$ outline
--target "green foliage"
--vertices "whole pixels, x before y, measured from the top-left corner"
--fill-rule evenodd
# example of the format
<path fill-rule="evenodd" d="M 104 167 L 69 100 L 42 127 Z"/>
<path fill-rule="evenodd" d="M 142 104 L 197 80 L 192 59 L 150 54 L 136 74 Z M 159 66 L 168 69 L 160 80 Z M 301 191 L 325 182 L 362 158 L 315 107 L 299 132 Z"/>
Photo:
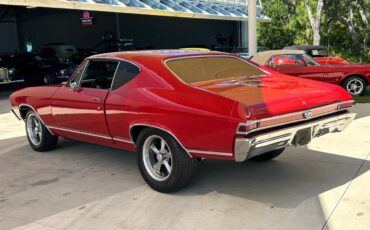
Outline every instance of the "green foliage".
<path fill-rule="evenodd" d="M 257 29 L 259 45 L 267 47 L 271 49 L 278 49 L 295 44 L 299 45 L 306 44 L 312 44 L 313 40 L 313 35 L 309 20 L 306 7 L 303 0 L 262 0 L 264 8 L 263 13 L 271 18 L 271 22 L 260 22 Z M 370 35 L 369 25 L 365 25 L 361 19 L 358 9 L 354 6 L 354 19 L 355 29 L 357 33 L 359 44 L 355 45 L 347 24 L 344 24 L 343 18 L 349 17 L 348 8 L 348 4 L 352 4 L 351 1 L 341 0 L 326 0 L 321 19 L 320 36 L 321 34 L 321 45 L 327 46 L 333 55 L 347 59 L 351 62 L 370 63 L 370 44 L 364 44 L 369 43 Z M 363 8 L 367 14 L 367 18 L 370 22 L 370 0 L 358 0 L 358 2 Z M 310 0 L 312 10 L 315 14 L 317 0 Z"/>

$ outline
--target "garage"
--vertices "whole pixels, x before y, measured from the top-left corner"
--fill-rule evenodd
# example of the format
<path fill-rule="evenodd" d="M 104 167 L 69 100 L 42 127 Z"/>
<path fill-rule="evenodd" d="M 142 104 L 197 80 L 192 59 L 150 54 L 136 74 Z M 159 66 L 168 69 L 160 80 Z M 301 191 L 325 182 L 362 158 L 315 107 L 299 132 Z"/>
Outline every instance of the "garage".
<path fill-rule="evenodd" d="M 77 53 L 79 58 L 73 63 L 77 66 L 86 57 L 92 54 L 128 50 L 173 49 L 190 47 L 201 48 L 230 52 L 234 49 L 246 48 L 249 40 L 255 43 L 255 33 L 250 33 L 253 40 L 248 38 L 248 11 L 246 2 L 233 0 L 225 1 L 202 1 L 198 2 L 165 0 L 161 1 L 147 0 L 103 0 L 84 0 L 62 1 L 57 0 L 37 1 L 11 1 L 1 0 L 0 5 L 0 30 L 2 34 L 0 38 L 0 52 L 3 56 L 3 69 L 17 69 L 16 63 L 7 64 L 8 55 L 29 53 L 46 55 L 45 53 L 57 56 L 62 61 L 70 61 L 69 57 Z M 3 71 L 2 88 L 6 88 L 10 84 L 18 82 L 28 78 L 32 78 L 30 85 L 52 83 L 57 83 L 48 75 L 55 75 L 48 70 L 39 69 L 35 70 L 33 65 L 29 69 L 18 71 Z M 252 3 L 252 13 L 257 14 L 251 22 L 254 29 L 256 20 L 268 21 L 268 18 L 260 14 L 262 6 L 258 0 L 256 5 Z M 53 73 L 63 71 L 63 76 L 56 76 L 65 81 L 76 67 L 64 66 L 53 67 Z M 18 62 L 18 69 L 23 69 L 26 63 L 33 63 L 32 58 L 42 59 L 42 56 L 33 57 L 23 55 Z M 30 72 L 42 72 L 37 76 L 31 76 Z"/>

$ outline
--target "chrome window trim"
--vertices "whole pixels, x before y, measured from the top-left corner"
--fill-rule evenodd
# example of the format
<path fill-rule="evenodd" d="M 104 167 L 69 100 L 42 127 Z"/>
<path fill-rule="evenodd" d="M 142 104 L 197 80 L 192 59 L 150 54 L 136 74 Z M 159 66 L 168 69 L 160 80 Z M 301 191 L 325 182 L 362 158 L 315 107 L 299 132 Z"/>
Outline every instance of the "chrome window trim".
<path fill-rule="evenodd" d="M 21 103 L 18 107 L 19 113 L 20 115 L 20 111 L 21 107 L 28 107 L 33 110 L 39 119 L 42 123 L 53 136 L 54 134 L 49 128 L 46 124 L 41 118 L 37 112 L 34 108 L 34 107 L 30 105 L 25 103 Z M 24 119 L 23 120 L 24 122 Z"/>
<path fill-rule="evenodd" d="M 77 88 L 88 89 L 93 89 L 107 91 L 111 91 L 112 85 L 120 63 L 120 61 L 118 60 L 106 58 L 102 60 L 99 60 L 103 58 L 92 58 L 90 59 L 86 59 L 87 63 L 88 62 L 85 67 L 81 77 Z M 90 88 L 88 87 L 81 87 L 81 82 L 83 78 L 87 68 L 89 67 L 90 63 L 90 61 L 109 61 L 116 62 L 118 63 L 115 70 L 113 75 L 112 77 L 112 81 L 110 85 L 110 88 L 108 89 Z"/>
<path fill-rule="evenodd" d="M 254 132 L 266 129 L 289 124 L 303 121 L 307 121 L 327 115 L 338 112 L 347 110 L 349 108 L 346 108 L 338 109 L 338 105 L 349 103 L 354 103 L 354 100 L 347 100 L 349 101 L 344 101 L 330 104 L 318 107 L 311 109 L 304 110 L 287 114 L 280 115 L 272 117 L 256 120 L 255 120 L 248 122 L 239 123 L 236 130 L 236 134 L 246 135 L 252 132 Z M 248 131 L 244 132 L 239 132 L 240 125 L 241 126 L 252 125 L 258 123 L 271 120 L 302 114 L 305 112 L 310 111 L 314 111 L 322 109 L 327 107 L 331 107 L 332 106 L 336 106 L 337 108 L 336 110 L 316 115 L 309 118 L 304 118 L 287 122 L 277 124 L 269 126 L 252 129 Z"/>
<path fill-rule="evenodd" d="M 168 70 L 179 80 L 183 83 L 191 86 L 192 83 L 188 83 L 184 81 L 174 72 L 168 67 L 167 63 L 168 61 L 179 60 L 189 59 L 196 58 L 209 58 L 222 57 L 226 58 L 225 57 L 238 59 L 244 62 L 257 68 L 266 74 L 271 76 L 272 74 L 263 69 L 259 66 L 252 62 L 249 62 L 245 60 L 245 59 L 235 55 L 230 55 L 224 54 L 226 55 L 220 55 L 211 54 L 207 55 L 195 55 L 185 56 L 170 58 L 164 60 L 164 65 L 166 68 Z"/>

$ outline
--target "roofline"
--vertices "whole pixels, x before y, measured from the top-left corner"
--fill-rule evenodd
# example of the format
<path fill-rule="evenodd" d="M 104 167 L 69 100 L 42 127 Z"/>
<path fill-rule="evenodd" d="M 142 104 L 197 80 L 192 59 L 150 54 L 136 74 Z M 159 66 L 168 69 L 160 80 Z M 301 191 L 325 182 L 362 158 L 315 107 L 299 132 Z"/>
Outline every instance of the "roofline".
<path fill-rule="evenodd" d="M 92 4 L 80 2 L 65 1 L 49 0 L 35 0 L 31 1 L 27 0 L 0 0 L 0 5 L 20 6 L 36 8 L 37 7 L 42 8 L 63 9 L 76 10 L 80 10 L 85 11 L 85 10 L 101 12 L 119 13 L 126 14 L 150 15 L 155 16 L 162 16 L 183 18 L 202 19 L 220 20 L 239 21 L 248 21 L 248 17 L 240 16 L 231 16 L 211 15 L 196 13 L 182 12 L 165 10 L 149 9 L 133 7 L 128 6 L 124 7 L 114 5 L 102 4 Z M 262 19 L 258 19 L 257 17 L 257 21 L 264 22 L 269 22 L 272 20 L 268 18 Z"/>

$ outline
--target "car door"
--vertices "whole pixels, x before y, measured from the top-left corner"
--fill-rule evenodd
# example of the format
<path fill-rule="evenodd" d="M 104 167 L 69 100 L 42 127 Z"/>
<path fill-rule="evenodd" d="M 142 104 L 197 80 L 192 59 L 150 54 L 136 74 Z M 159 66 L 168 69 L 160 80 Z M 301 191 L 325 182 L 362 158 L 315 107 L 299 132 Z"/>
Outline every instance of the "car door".
<path fill-rule="evenodd" d="M 112 60 L 90 60 L 83 63 L 66 86 L 62 87 L 53 95 L 52 104 L 53 115 L 58 129 L 67 136 L 73 138 L 82 139 L 88 141 L 94 140 L 94 142 L 112 142 L 106 122 L 105 113 L 105 101 L 110 89 L 112 80 L 119 62 Z"/>
<path fill-rule="evenodd" d="M 301 54 L 288 54 L 286 55 L 277 55 L 273 57 L 273 68 L 275 71 L 283 73 L 289 75 L 304 78 L 322 81 L 324 76 L 320 68 L 320 66 L 308 65 Z"/>

